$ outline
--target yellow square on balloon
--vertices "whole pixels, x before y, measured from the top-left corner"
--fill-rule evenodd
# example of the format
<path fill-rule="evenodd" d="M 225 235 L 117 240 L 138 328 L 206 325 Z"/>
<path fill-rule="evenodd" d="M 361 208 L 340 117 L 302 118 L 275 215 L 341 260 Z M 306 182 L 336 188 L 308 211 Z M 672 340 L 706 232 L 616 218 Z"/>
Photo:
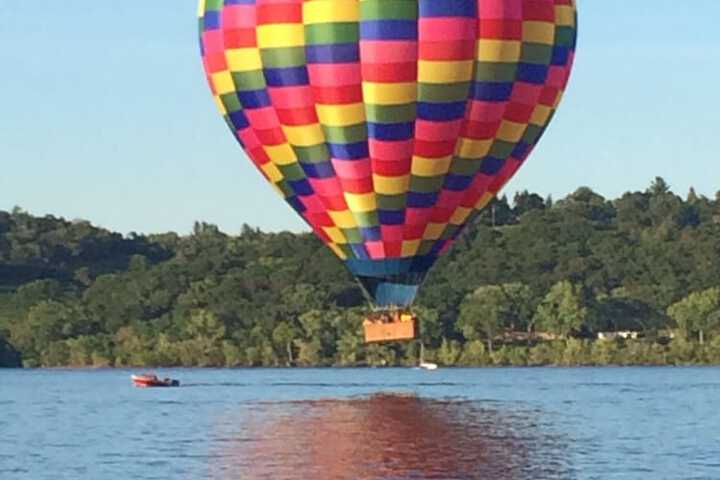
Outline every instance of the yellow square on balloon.
<path fill-rule="evenodd" d="M 492 139 L 476 140 L 462 137 L 459 140 L 456 153 L 459 157 L 470 159 L 485 157 L 490 151 L 493 141 Z"/>
<path fill-rule="evenodd" d="M 235 72 L 240 72 L 260 70 L 262 69 L 262 62 L 259 49 L 255 48 L 240 48 L 227 50 L 225 54 L 229 70 Z"/>
<path fill-rule="evenodd" d="M 522 137 L 524 133 L 527 128 L 526 124 L 514 122 L 507 120 L 503 120 L 498 131 L 497 138 L 504 141 L 509 142 L 518 142 Z"/>
<path fill-rule="evenodd" d="M 346 193 L 345 196 L 346 201 L 350 210 L 354 212 L 369 212 L 374 210 L 377 208 L 375 192 L 369 192 L 371 193 L 357 194 Z"/>
<path fill-rule="evenodd" d="M 326 233 L 333 243 L 338 244 L 346 244 L 347 240 L 345 236 L 338 227 L 323 227 L 323 231 Z"/>
<path fill-rule="evenodd" d="M 471 209 L 464 207 L 458 207 L 453 214 L 450 220 L 450 224 L 458 226 L 464 224 L 472 211 Z"/>
<path fill-rule="evenodd" d="M 402 242 L 401 249 L 401 257 L 410 257 L 416 255 L 421 242 L 421 239 L 415 240 L 406 240 Z"/>
<path fill-rule="evenodd" d="M 288 165 L 297 162 L 297 158 L 293 149 L 287 142 L 279 145 L 268 145 L 264 146 L 264 150 L 270 158 L 272 162 L 278 165 Z"/>
<path fill-rule="evenodd" d="M 434 240 L 439 239 L 446 227 L 447 223 L 429 223 L 426 227 L 423 236 L 423 240 Z"/>
<path fill-rule="evenodd" d="M 524 42 L 529 43 L 540 43 L 550 45 L 554 44 L 555 38 L 555 27 L 554 23 L 538 21 L 524 21 L 522 29 L 522 37 Z"/>
<path fill-rule="evenodd" d="M 546 125 L 548 123 L 550 115 L 552 112 L 552 108 L 544 105 L 538 105 L 534 110 L 531 117 L 530 122 L 535 125 L 542 126 Z"/>
<path fill-rule="evenodd" d="M 342 211 L 328 211 L 329 215 L 337 227 L 344 229 L 349 229 L 357 227 L 357 223 L 351 211 L 347 210 Z"/>
<path fill-rule="evenodd" d="M 555 21 L 558 26 L 574 26 L 575 22 L 575 11 L 573 7 L 569 5 L 555 5 Z"/>
<path fill-rule="evenodd" d="M 228 71 L 222 71 L 212 74 L 211 78 L 215 91 L 218 95 L 222 95 L 236 91 L 234 82 L 231 73 Z"/>

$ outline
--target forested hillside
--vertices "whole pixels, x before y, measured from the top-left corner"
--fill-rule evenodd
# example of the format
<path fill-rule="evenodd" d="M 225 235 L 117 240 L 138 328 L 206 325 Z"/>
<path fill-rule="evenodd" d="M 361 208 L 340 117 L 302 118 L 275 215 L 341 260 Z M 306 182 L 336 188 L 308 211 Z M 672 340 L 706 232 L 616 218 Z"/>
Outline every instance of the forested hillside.
<path fill-rule="evenodd" d="M 178 365 L 195 366 L 404 364 L 417 361 L 417 344 L 363 346 L 360 321 L 367 307 L 360 291 L 339 261 L 311 234 L 265 233 L 245 225 L 238 236 L 227 235 L 211 224 L 197 223 L 191 235 L 122 235 L 94 227 L 87 222 L 32 216 L 17 208 L 12 213 L 0 211 L 0 366 L 111 366 Z M 426 357 L 447 365 L 480 365 L 493 364 L 720 363 L 720 271 L 720 198 L 709 199 L 691 192 L 680 198 L 659 177 L 646 189 L 609 201 L 585 187 L 557 201 L 527 192 L 498 200 L 471 225 L 446 257 L 438 262 L 421 291 L 416 308 L 422 320 Z M 598 331 L 639 331 L 639 340 L 593 341 Z"/>

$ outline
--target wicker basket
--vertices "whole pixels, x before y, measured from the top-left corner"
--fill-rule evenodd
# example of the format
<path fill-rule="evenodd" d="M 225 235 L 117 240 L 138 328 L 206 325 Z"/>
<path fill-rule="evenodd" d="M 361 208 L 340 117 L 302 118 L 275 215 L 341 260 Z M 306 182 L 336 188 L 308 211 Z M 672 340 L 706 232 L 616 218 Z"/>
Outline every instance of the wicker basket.
<path fill-rule="evenodd" d="M 398 320 L 390 322 L 376 322 L 365 320 L 364 325 L 365 340 L 367 343 L 380 342 L 386 342 L 408 340 L 416 339 L 418 335 L 418 323 L 416 317 L 409 320 Z"/>

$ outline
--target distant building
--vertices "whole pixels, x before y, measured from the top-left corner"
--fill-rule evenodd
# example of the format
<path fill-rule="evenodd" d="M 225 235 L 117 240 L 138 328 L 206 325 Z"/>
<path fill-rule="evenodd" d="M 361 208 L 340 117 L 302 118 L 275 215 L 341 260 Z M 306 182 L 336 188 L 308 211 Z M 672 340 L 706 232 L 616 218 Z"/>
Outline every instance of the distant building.
<path fill-rule="evenodd" d="M 598 340 L 605 340 L 609 341 L 619 339 L 617 338 L 628 339 L 638 339 L 640 332 L 634 331 L 619 331 L 615 332 L 599 332 L 597 335 Z"/>
<path fill-rule="evenodd" d="M 561 338 L 560 336 L 553 333 L 545 332 L 537 332 L 515 331 L 507 331 L 503 333 L 503 339 L 513 341 L 525 341 L 540 340 L 547 341 L 556 340 Z"/>

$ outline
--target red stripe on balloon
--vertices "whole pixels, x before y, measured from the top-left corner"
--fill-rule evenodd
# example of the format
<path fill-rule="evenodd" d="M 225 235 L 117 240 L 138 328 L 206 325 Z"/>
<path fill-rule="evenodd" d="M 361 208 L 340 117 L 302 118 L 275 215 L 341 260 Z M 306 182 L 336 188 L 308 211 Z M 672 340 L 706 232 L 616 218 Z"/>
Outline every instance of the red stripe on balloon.
<path fill-rule="evenodd" d="M 415 82 L 417 78 L 417 63 L 414 62 L 393 64 L 385 63 L 370 64 L 366 63 L 362 64 L 362 76 L 365 81 L 372 82 Z"/>
<path fill-rule="evenodd" d="M 522 20 L 483 19 L 483 18 L 478 21 L 478 27 L 482 38 L 487 39 L 510 40 L 522 40 Z"/>
<path fill-rule="evenodd" d="M 312 95 L 317 103 L 333 105 L 356 103 L 362 102 L 363 98 L 361 89 L 356 85 L 342 85 L 344 86 L 326 87 L 312 87 Z"/>
<path fill-rule="evenodd" d="M 283 125 L 296 126 L 306 125 L 317 121 L 317 115 L 314 105 L 313 107 L 288 109 L 284 109 L 280 108 L 276 109 L 277 114 L 280 121 Z"/>
<path fill-rule="evenodd" d="M 539 21 L 553 23 L 555 22 L 554 0 L 523 0 L 523 19 L 526 21 Z"/>
<path fill-rule="evenodd" d="M 258 24 L 296 23 L 302 23 L 303 19 L 301 2 L 290 2 L 286 1 L 281 3 L 261 4 L 258 1 L 257 16 Z"/>
<path fill-rule="evenodd" d="M 451 41 L 424 42 L 419 45 L 419 57 L 425 60 L 461 60 L 473 58 L 475 51 L 475 46 L 474 42 L 465 40 Z"/>

